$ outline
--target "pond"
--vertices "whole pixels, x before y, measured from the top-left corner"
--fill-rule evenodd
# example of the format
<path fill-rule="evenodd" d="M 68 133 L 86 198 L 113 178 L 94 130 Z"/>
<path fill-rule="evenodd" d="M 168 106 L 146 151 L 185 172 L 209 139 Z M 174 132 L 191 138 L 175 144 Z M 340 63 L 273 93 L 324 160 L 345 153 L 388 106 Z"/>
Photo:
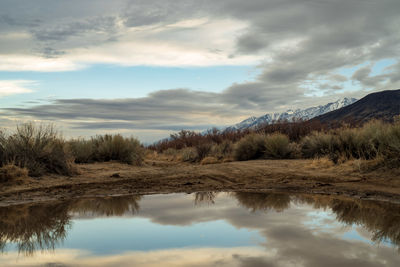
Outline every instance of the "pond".
<path fill-rule="evenodd" d="M 194 194 L 174 194 L 80 199 L 63 202 L 19 205 L 0 208 L 0 266 L 225 266 L 400 266 L 400 206 L 388 203 L 334 198 L 326 196 L 294 195 L 275 193 L 247 193 L 243 192 L 229 193 L 202 192 Z"/>

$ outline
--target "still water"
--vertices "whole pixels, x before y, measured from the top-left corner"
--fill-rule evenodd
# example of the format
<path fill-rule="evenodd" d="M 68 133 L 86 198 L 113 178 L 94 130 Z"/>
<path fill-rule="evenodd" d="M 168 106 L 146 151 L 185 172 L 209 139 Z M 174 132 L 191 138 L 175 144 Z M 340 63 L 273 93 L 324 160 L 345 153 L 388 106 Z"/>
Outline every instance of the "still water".
<path fill-rule="evenodd" d="M 65 202 L 33 204 L 0 208 L 0 266 L 223 266 L 400 266 L 400 205 L 368 201 L 354 201 L 323 196 L 290 195 L 273 193 L 222 193 L 204 192 L 193 194 L 180 194 L 131 196 L 76 200 Z"/>

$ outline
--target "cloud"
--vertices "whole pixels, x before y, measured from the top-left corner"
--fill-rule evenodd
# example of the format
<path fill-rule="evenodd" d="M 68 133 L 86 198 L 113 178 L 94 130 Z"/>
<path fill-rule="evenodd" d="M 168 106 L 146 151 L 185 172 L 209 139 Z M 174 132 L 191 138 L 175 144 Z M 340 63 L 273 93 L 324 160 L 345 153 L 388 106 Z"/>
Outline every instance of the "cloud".
<path fill-rule="evenodd" d="M 32 81 L 22 80 L 0 80 L 0 97 L 3 97 L 11 95 L 18 94 L 31 93 L 32 89 L 27 88 L 35 84 L 37 82 Z"/>
<path fill-rule="evenodd" d="M 294 108 L 308 107 L 333 101 L 342 96 L 359 97 L 369 92 L 400 87 L 399 65 L 400 59 L 400 19 L 398 15 L 400 1 L 396 0 L 326 0 L 322 1 L 312 0 L 258 0 L 248 1 L 236 0 L 204 1 L 184 0 L 153 0 L 77 1 L 53 1 L 49 0 L 27 1 L 22 5 L 10 0 L 3 0 L 0 15 L 0 71 L 67 71 L 78 70 L 94 64 L 113 64 L 123 66 L 194 66 L 201 67 L 221 65 L 257 65 L 261 74 L 253 80 L 234 84 L 215 93 L 206 93 L 181 89 L 174 89 L 155 92 L 144 98 L 99 100 L 95 99 L 59 99 L 46 105 L 32 106 L 7 110 L 7 115 L 24 116 L 47 120 L 65 120 L 75 128 L 84 129 L 121 127 L 125 129 L 174 130 L 180 128 L 196 129 L 208 125 L 224 125 L 237 122 L 249 115 L 257 115 Z M 373 66 L 384 58 L 396 62 L 383 73 L 373 73 Z M 342 69 L 353 69 L 355 73 L 343 74 Z"/>

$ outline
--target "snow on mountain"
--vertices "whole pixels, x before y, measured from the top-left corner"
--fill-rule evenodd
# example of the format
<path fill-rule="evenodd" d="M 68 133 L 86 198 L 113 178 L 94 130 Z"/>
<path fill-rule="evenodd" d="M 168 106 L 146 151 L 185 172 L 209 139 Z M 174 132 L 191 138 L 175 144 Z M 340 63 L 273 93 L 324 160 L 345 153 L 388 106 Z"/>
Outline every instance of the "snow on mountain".
<path fill-rule="evenodd" d="M 274 113 L 266 114 L 257 118 L 253 116 L 225 129 L 226 131 L 235 130 L 241 130 L 249 128 L 255 128 L 263 124 L 270 124 L 274 123 L 278 121 L 286 120 L 290 121 L 296 119 L 308 120 L 320 115 L 336 110 L 349 105 L 357 101 L 357 99 L 353 98 L 349 98 L 345 97 L 347 98 L 340 99 L 335 102 L 329 103 L 328 104 L 304 109 L 288 110 L 284 112 L 280 113 Z"/>

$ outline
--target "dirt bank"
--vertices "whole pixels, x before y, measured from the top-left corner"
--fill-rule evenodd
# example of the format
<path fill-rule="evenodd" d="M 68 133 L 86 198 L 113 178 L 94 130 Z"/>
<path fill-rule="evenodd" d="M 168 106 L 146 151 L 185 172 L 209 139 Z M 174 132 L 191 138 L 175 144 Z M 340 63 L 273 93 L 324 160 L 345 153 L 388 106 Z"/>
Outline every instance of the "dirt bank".
<path fill-rule="evenodd" d="M 80 174 L 72 177 L 54 176 L 48 176 L 37 179 L 30 178 L 22 183 L 1 184 L 0 193 L 0 206 L 6 206 L 20 203 L 67 199 L 83 197 L 134 194 L 142 194 L 209 191 L 267 191 L 271 190 L 289 192 L 350 196 L 354 198 L 369 199 L 375 199 L 400 203 L 400 170 L 380 171 L 365 173 L 356 170 L 353 165 L 321 166 L 310 160 L 261 160 L 203 165 L 151 160 L 146 162 L 144 166 L 138 167 L 111 162 L 79 165 Z"/>

